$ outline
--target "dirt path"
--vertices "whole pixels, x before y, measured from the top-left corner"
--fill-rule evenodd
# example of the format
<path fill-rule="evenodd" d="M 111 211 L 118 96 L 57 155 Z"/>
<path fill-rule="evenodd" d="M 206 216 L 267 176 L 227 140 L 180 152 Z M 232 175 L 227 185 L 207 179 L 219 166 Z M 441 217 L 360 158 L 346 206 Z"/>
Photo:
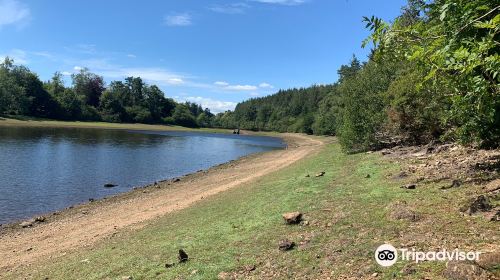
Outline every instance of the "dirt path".
<path fill-rule="evenodd" d="M 248 156 L 237 161 L 184 177 L 181 181 L 176 183 L 162 182 L 156 188 L 152 187 L 138 190 L 105 200 L 78 206 L 61 212 L 55 216 L 50 216 L 47 222 L 37 224 L 32 228 L 21 229 L 17 227 L 6 229 L 0 235 L 0 277 L 3 273 L 22 266 L 32 265 L 67 253 L 81 248 L 90 246 L 103 239 L 112 235 L 121 229 L 140 228 L 146 225 L 153 219 L 173 211 L 185 208 L 198 201 L 207 197 L 240 185 L 285 167 L 310 154 L 319 151 L 324 142 L 311 137 L 295 134 L 285 134 L 284 138 L 289 144 L 288 149 Z"/>

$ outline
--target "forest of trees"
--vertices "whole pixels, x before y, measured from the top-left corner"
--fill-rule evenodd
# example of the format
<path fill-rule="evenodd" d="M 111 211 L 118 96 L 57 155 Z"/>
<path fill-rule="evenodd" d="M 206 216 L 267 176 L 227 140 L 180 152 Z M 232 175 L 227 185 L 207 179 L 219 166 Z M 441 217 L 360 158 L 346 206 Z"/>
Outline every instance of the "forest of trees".
<path fill-rule="evenodd" d="M 188 102 L 179 103 L 170 98 L 166 98 L 164 94 L 156 85 L 146 85 L 140 77 L 130 77 L 122 81 L 113 81 L 106 87 L 103 78 L 84 69 L 77 73 L 72 75 L 72 87 L 66 87 L 61 74 L 57 73 L 47 82 L 41 82 L 37 75 L 24 66 L 14 65 L 13 60 L 6 58 L 4 62 L 0 64 L 0 115 L 21 115 L 52 119 L 94 121 L 144 123 L 156 123 L 173 124 L 190 127 L 210 127 L 215 116 L 207 109 L 203 109 L 200 105 Z"/>
<path fill-rule="evenodd" d="M 0 115 L 21 115 L 70 120 L 99 120 L 111 122 L 133 122 L 174 124 L 192 127 L 215 127 L 288 132 L 300 132 L 322 135 L 336 135 L 347 152 L 357 152 L 397 143 L 420 144 L 435 140 L 456 141 L 483 147 L 498 147 L 500 143 L 500 89 L 498 84 L 500 67 L 500 7 L 495 0 L 438 0 L 432 1 L 410 0 L 393 22 L 388 23 L 374 16 L 363 18 L 371 34 L 362 44 L 372 47 L 368 61 L 362 62 L 355 57 L 346 65 L 339 67 L 337 82 L 331 85 L 317 85 L 307 88 L 284 90 L 270 96 L 252 99 L 238 104 L 235 110 L 213 115 L 209 110 L 192 103 L 178 103 L 166 97 L 157 86 L 147 85 L 139 78 L 130 77 L 122 81 L 116 81 L 105 87 L 103 78 L 84 70 L 72 76 L 72 87 L 65 87 L 61 75 L 57 74 L 48 82 L 41 82 L 36 75 L 23 66 L 15 66 L 8 58 L 0 67 Z"/>
<path fill-rule="evenodd" d="M 391 24 L 373 16 L 362 19 L 373 33 L 362 44 L 373 46 L 368 61 L 363 63 L 354 57 L 349 64 L 340 67 L 338 81 L 332 85 L 282 91 L 274 95 L 250 100 L 238 104 L 234 112 L 226 112 L 218 125 L 229 127 L 238 126 L 244 129 L 301 132 L 323 135 L 337 135 L 344 149 L 349 152 L 356 152 L 398 143 L 421 144 L 434 140 L 455 141 L 485 147 L 498 147 L 500 143 L 500 89 L 498 84 L 500 67 L 500 43 L 499 32 L 500 18 L 498 1 L 486 0 L 438 0 L 430 2 L 421 0 L 410 0 L 401 13 Z"/>

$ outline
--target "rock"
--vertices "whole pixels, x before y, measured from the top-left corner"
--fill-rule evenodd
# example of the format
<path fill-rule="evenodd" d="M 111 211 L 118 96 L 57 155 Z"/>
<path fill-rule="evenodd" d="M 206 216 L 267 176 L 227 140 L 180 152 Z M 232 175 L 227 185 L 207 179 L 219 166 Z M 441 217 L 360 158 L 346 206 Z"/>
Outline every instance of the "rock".
<path fill-rule="evenodd" d="M 283 251 L 287 251 L 293 249 L 295 245 L 295 243 L 291 241 L 287 240 L 289 239 L 284 239 L 279 242 L 279 250 Z"/>
<path fill-rule="evenodd" d="M 176 263 L 166 263 L 165 266 L 166 268 L 170 268 L 176 265 L 174 264 Z"/>
<path fill-rule="evenodd" d="M 473 201 L 466 211 L 466 213 L 470 215 L 474 214 L 478 212 L 484 212 L 488 211 L 492 209 L 492 205 L 491 205 L 489 200 L 486 196 L 482 195 L 480 195 Z"/>
<path fill-rule="evenodd" d="M 46 218 L 44 216 L 40 216 L 35 218 L 35 222 L 45 222 L 46 220 Z"/>
<path fill-rule="evenodd" d="M 187 253 L 182 249 L 180 249 L 179 252 L 178 259 L 180 263 L 182 263 L 188 261 L 188 257 L 189 258 Z"/>
<path fill-rule="evenodd" d="M 20 224 L 21 227 L 24 228 L 32 227 L 34 223 L 34 220 L 28 220 L 30 221 L 25 221 L 21 223 Z"/>
<path fill-rule="evenodd" d="M 309 175 L 308 173 L 305 177 L 307 178 L 311 176 Z"/>
<path fill-rule="evenodd" d="M 368 174 L 364 177 L 366 178 L 370 178 L 371 176 L 372 175 Z"/>
<path fill-rule="evenodd" d="M 401 188 L 408 189 L 416 189 L 416 184 L 409 184 L 401 186 Z"/>
<path fill-rule="evenodd" d="M 131 280 L 134 279 L 130 276 L 124 276 L 120 279 L 125 280 Z"/>
<path fill-rule="evenodd" d="M 296 224 L 300 223 L 300 222 L 302 218 L 302 214 L 299 212 L 290 212 L 282 215 L 283 218 L 287 224 Z"/>
<path fill-rule="evenodd" d="M 323 171 L 318 173 L 314 176 L 317 177 L 321 177 L 325 175 L 325 172 Z"/>
<path fill-rule="evenodd" d="M 174 181 L 172 182 L 178 182 L 182 180 L 180 178 L 176 178 L 172 180 Z"/>
<path fill-rule="evenodd" d="M 118 186 L 115 184 L 111 183 L 108 183 L 104 184 L 104 187 L 107 188 L 112 188 Z"/>
<path fill-rule="evenodd" d="M 89 198 L 88 201 L 90 202 L 94 202 L 96 200 L 93 198 Z"/>
<path fill-rule="evenodd" d="M 378 272 L 377 274 L 376 272 L 371 275 L 373 277 L 377 277 L 378 276 Z"/>
<path fill-rule="evenodd" d="M 486 280 L 489 278 L 487 272 L 477 265 L 471 262 L 461 261 L 450 261 L 446 264 L 446 268 L 443 274 L 447 279 L 460 280 L 467 280 L 471 279 L 480 280 Z"/>

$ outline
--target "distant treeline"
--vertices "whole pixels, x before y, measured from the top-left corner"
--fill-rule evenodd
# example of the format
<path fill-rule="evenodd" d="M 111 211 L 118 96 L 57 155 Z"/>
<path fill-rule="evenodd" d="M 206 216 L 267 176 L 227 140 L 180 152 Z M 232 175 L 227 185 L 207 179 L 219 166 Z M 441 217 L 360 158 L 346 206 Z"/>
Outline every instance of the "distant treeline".
<path fill-rule="evenodd" d="M 122 81 L 113 81 L 107 88 L 102 77 L 83 69 L 72 75 L 72 87 L 66 87 L 61 74 L 57 73 L 47 82 L 41 82 L 37 75 L 24 66 L 14 65 L 13 60 L 6 58 L 4 62 L 0 64 L 0 115 L 20 115 L 65 120 L 147 123 L 156 123 L 173 124 L 190 127 L 210 127 L 215 117 L 208 109 L 203 109 L 200 105 L 188 102 L 179 103 L 170 98 L 166 98 L 163 92 L 156 85 L 148 85 L 139 77 L 130 77 Z"/>
<path fill-rule="evenodd" d="M 364 18 L 365 25 L 373 32 L 362 44 L 374 44 L 368 62 L 362 63 L 354 57 L 350 64 L 341 66 L 338 72 L 338 81 L 333 85 L 281 91 L 274 95 L 250 100 L 238 104 L 234 112 L 226 112 L 219 123 L 226 127 L 238 126 L 243 129 L 300 132 L 317 134 L 337 135 L 346 151 L 355 152 L 397 143 L 417 144 L 439 139 L 473 144 L 485 147 L 495 147 L 500 145 L 500 89 L 498 84 L 500 67 L 500 46 L 499 29 L 500 17 L 498 1 L 488 0 L 446 0 L 434 1 L 410 0 L 401 13 L 391 24 L 373 16 Z"/>
<path fill-rule="evenodd" d="M 500 67 L 500 7 L 497 0 L 437 0 L 433 1 L 409 0 L 399 16 L 390 24 L 374 16 L 362 19 L 372 32 L 362 45 L 373 45 L 368 61 L 363 63 L 354 57 L 349 64 L 339 67 L 337 83 L 330 85 L 284 90 L 270 96 L 252 99 L 238 104 L 235 110 L 215 115 L 194 103 L 178 103 L 166 97 L 157 86 L 146 85 L 141 79 L 132 77 L 111 83 L 106 89 L 102 77 L 83 70 L 72 76 L 72 87 L 65 87 L 60 74 L 55 74 L 52 80 L 44 83 L 25 67 L 15 66 L 8 58 L 0 67 L 0 114 L 16 114 L 70 120 L 100 120 L 112 122 L 134 122 L 175 124 L 193 127 L 197 126 L 297 132 L 324 135 L 337 135 L 346 152 L 355 152 L 397 143 L 417 144 L 439 139 L 472 144 L 484 147 L 496 147 L 500 145 L 500 89 L 498 84 Z"/>

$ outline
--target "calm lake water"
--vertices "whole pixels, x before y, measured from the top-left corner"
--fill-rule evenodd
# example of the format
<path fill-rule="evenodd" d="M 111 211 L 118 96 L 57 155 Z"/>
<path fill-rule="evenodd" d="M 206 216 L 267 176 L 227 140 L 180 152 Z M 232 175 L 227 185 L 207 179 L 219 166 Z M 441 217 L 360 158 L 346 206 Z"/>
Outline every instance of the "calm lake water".
<path fill-rule="evenodd" d="M 0 223 L 5 223 L 57 210 L 86 201 L 90 198 L 100 198 L 129 190 L 136 186 L 144 185 L 157 181 L 172 178 L 205 169 L 249 154 L 283 148 L 283 142 L 279 138 L 187 132 L 164 132 L 107 130 L 101 129 L 0 127 Z M 119 185 L 113 188 L 104 188 L 104 184 L 109 182 Z"/>

